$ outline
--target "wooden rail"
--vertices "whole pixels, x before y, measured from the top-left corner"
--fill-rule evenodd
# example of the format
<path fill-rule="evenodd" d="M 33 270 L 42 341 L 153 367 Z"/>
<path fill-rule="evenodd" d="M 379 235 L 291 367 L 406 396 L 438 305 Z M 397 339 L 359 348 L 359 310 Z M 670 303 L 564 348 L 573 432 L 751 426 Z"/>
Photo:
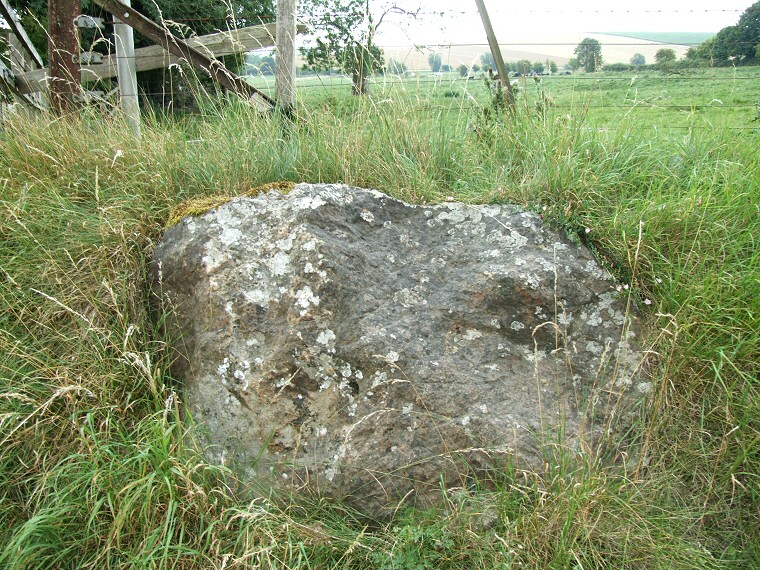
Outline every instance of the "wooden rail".
<path fill-rule="evenodd" d="M 249 27 L 192 38 L 185 40 L 191 47 L 204 51 L 216 58 L 275 45 L 276 24 L 269 24 Z M 135 50 L 135 64 L 138 72 L 161 68 L 184 59 L 170 53 L 161 46 L 154 45 Z M 20 93 L 29 93 L 46 90 L 49 77 L 49 70 L 45 68 L 17 75 L 15 79 Z M 89 82 L 117 76 L 116 56 L 110 55 L 99 65 L 81 65 L 81 82 Z M 308 29 L 303 25 L 299 25 L 297 33 L 303 33 Z"/>

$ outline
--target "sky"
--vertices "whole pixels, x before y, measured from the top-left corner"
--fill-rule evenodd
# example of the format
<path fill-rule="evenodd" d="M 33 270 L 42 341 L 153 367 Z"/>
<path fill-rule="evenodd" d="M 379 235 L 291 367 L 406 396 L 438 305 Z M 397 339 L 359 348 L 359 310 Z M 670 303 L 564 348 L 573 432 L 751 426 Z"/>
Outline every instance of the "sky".
<path fill-rule="evenodd" d="M 565 32 L 717 32 L 722 28 L 736 23 L 742 12 L 752 4 L 754 0 L 636 0 L 625 2 L 610 0 L 533 0 L 519 3 L 505 0 L 484 0 L 499 42 L 526 41 L 532 37 L 537 41 L 550 41 L 553 35 Z M 416 22 L 407 18 L 384 22 L 378 32 L 378 43 L 385 46 L 417 44 L 457 44 L 486 42 L 483 28 L 474 0 L 401 0 L 396 3 L 411 10 L 420 5 L 421 13 Z"/>

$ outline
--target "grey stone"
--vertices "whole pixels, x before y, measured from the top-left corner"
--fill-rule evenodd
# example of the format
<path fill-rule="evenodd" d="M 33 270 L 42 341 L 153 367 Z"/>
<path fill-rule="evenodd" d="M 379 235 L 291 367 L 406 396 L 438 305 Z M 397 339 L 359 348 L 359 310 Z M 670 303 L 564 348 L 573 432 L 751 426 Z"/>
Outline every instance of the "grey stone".
<path fill-rule="evenodd" d="M 593 453 L 615 423 L 650 385 L 642 370 L 645 355 L 636 345 L 637 319 L 591 252 L 545 224 L 538 215 L 510 206 L 447 204 L 415 207 L 374 191 L 338 185 L 297 185 L 289 194 L 272 193 L 233 200 L 198 218 L 187 218 L 167 232 L 153 255 L 153 288 L 171 310 L 167 323 L 176 341 L 176 373 L 184 382 L 186 405 L 205 428 L 213 460 L 234 463 L 244 476 L 272 485 L 346 499 L 368 514 L 381 516 L 403 502 L 437 502 L 441 486 L 465 487 L 474 475 L 498 475 L 506 465 L 542 470 L 545 462 L 543 443 L 558 444 L 569 453 Z"/>

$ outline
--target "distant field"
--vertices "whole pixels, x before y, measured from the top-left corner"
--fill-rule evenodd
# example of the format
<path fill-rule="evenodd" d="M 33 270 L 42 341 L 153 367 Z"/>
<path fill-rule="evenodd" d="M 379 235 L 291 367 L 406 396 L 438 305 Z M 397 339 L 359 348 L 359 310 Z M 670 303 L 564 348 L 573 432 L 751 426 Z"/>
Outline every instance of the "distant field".
<path fill-rule="evenodd" d="M 714 32 L 599 32 L 608 35 L 616 36 L 669 44 L 691 46 L 700 44 L 714 36 Z"/>
<path fill-rule="evenodd" d="M 624 121 L 634 124 L 639 128 L 668 129 L 712 128 L 757 129 L 760 99 L 756 87 L 760 81 L 760 67 L 746 67 L 739 69 L 688 69 L 676 74 L 667 74 L 657 71 L 562 75 L 543 77 L 537 82 L 532 78 L 517 79 L 517 104 L 534 110 L 545 103 L 547 117 L 584 115 L 595 128 L 612 128 Z M 402 105 L 420 114 L 433 112 L 451 116 L 451 120 L 460 120 L 463 111 L 474 114 L 476 109 L 488 107 L 490 94 L 483 79 L 467 80 L 454 73 L 436 75 L 430 72 L 418 72 L 412 77 L 376 76 L 371 79 L 372 98 L 381 106 Z M 298 78 L 299 101 L 308 106 L 326 105 L 350 108 L 359 103 L 351 95 L 351 80 L 343 75 Z M 273 93 L 274 83 L 271 77 L 250 78 L 254 84 L 266 92 Z"/>

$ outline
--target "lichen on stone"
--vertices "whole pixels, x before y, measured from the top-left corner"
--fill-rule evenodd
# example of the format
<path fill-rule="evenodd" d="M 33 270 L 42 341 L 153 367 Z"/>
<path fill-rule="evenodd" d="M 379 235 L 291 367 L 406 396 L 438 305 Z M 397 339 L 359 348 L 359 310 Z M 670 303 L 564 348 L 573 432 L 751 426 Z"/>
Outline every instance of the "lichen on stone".
<path fill-rule="evenodd" d="M 169 229 L 177 224 L 186 217 L 196 217 L 201 216 L 210 211 L 217 208 L 238 197 L 243 196 L 251 197 L 274 190 L 278 190 L 282 193 L 288 193 L 297 184 L 292 181 L 277 181 L 258 186 L 247 191 L 239 195 L 219 194 L 191 198 L 182 202 L 172 209 L 166 224 L 165 229 Z"/>

